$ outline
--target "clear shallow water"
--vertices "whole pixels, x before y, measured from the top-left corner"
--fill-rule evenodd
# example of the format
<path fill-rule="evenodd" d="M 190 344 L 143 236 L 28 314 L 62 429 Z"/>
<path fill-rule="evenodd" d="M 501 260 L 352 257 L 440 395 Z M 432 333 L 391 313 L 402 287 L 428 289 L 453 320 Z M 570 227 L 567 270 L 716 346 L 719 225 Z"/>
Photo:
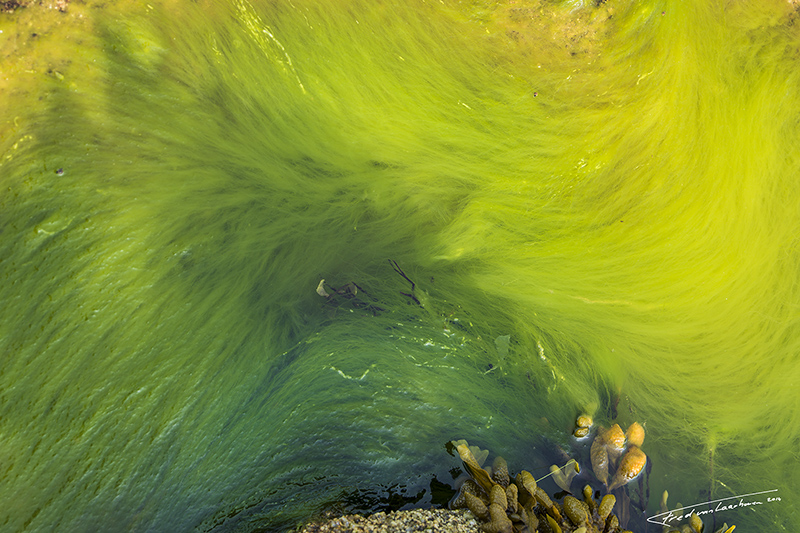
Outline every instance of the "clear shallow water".
<path fill-rule="evenodd" d="M 0 525 L 15 530 L 273 530 L 289 527 L 331 502 L 398 491 L 426 505 L 432 476 L 445 483 L 457 462 L 444 451 L 444 442 L 461 437 L 507 458 L 512 469 L 544 470 L 574 444 L 569 437 L 575 414 L 590 410 L 599 422 L 644 422 L 651 465 L 649 516 L 657 513 L 661 491 L 686 504 L 776 489 L 782 501 L 721 512 L 718 518 L 748 530 L 796 530 L 798 379 L 798 118 L 796 12 L 786 3 L 707 4 L 606 2 L 603 6 L 335 2 L 279 3 L 71 5 L 68 12 L 22 10 L 4 16 L 0 218 Z M 396 272 L 388 260 L 397 261 L 415 288 Z M 330 301 L 314 291 L 324 277 Z"/>

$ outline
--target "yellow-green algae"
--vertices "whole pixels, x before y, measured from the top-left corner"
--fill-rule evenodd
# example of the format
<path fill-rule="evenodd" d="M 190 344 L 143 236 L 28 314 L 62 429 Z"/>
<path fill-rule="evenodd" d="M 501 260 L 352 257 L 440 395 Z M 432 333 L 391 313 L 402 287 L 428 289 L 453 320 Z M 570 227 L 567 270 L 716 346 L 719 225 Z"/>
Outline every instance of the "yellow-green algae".
<path fill-rule="evenodd" d="M 159 530 L 280 528 L 301 519 L 343 491 L 402 482 L 421 472 L 442 474 L 437 446 L 458 434 L 528 467 L 544 447 L 538 438 L 566 439 L 576 411 L 597 409 L 595 419 L 609 418 L 619 397 L 620 417 L 641 420 L 647 426 L 651 492 L 691 502 L 778 488 L 781 500 L 720 517 L 741 527 L 794 531 L 800 522 L 790 500 L 798 485 L 800 161 L 800 37 L 795 6 L 785 1 L 430 2 L 293 0 L 282 2 L 71 2 L 65 14 L 38 4 L 0 15 L 0 181 L 0 528 L 12 530 Z M 333 309 L 314 289 L 323 277 L 336 287 L 355 282 L 379 302 L 377 315 L 344 305 Z M 416 284 L 417 305 L 386 259 L 394 259 Z M 502 359 L 494 339 L 510 336 Z"/>

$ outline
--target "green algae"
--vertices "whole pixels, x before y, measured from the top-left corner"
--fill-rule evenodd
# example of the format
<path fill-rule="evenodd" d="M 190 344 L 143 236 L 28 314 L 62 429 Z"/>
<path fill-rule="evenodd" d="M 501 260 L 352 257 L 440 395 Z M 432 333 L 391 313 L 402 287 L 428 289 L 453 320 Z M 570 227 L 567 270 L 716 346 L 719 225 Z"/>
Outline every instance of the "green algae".
<path fill-rule="evenodd" d="M 424 486 L 432 473 L 442 477 L 438 445 L 459 435 L 498 451 L 514 463 L 565 442 L 576 411 L 596 412 L 595 419 L 639 419 L 647 425 L 652 489 L 690 503 L 776 488 L 788 498 L 797 488 L 798 282 L 798 88 L 796 12 L 787 2 L 606 2 L 598 6 L 575 3 L 292 2 L 70 4 L 66 13 L 31 6 L 0 16 L 3 77 L 0 135 L 0 399 L 1 523 L 5 528 L 94 530 L 113 523 L 128 529 L 275 528 L 296 522 L 345 491 L 402 480 Z M 314 289 L 324 277 L 334 288 L 353 283 L 368 290 L 377 312 L 342 305 L 333 309 Z M 792 529 L 798 518 L 787 503 L 773 503 L 724 521 Z M 386 260 L 392 258 L 415 284 L 416 299 Z M 501 358 L 495 339 L 509 338 Z"/>

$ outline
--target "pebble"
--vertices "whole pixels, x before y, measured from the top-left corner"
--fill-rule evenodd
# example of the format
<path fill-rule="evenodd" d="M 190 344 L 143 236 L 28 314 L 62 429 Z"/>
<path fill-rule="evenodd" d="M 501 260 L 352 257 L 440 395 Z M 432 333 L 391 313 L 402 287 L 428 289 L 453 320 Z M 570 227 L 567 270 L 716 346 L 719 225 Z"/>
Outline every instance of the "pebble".
<path fill-rule="evenodd" d="M 404 511 L 397 511 L 389 513 L 379 512 L 368 516 L 356 515 L 348 515 L 312 523 L 306 524 L 300 533 L 332 533 L 336 532 L 369 533 L 481 533 L 480 527 L 474 516 L 469 511 L 463 510 L 429 509 L 431 510 L 416 509 Z"/>

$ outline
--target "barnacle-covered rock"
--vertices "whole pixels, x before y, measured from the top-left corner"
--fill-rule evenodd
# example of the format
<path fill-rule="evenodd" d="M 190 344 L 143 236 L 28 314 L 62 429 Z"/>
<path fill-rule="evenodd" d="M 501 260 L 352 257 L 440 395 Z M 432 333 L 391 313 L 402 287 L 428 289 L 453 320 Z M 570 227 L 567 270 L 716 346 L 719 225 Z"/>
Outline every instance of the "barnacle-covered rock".
<path fill-rule="evenodd" d="M 644 468 L 647 460 L 646 456 L 642 450 L 636 446 L 631 446 L 623 457 L 615 474 L 612 482 L 609 487 L 609 491 L 626 484 L 638 476 Z"/>

